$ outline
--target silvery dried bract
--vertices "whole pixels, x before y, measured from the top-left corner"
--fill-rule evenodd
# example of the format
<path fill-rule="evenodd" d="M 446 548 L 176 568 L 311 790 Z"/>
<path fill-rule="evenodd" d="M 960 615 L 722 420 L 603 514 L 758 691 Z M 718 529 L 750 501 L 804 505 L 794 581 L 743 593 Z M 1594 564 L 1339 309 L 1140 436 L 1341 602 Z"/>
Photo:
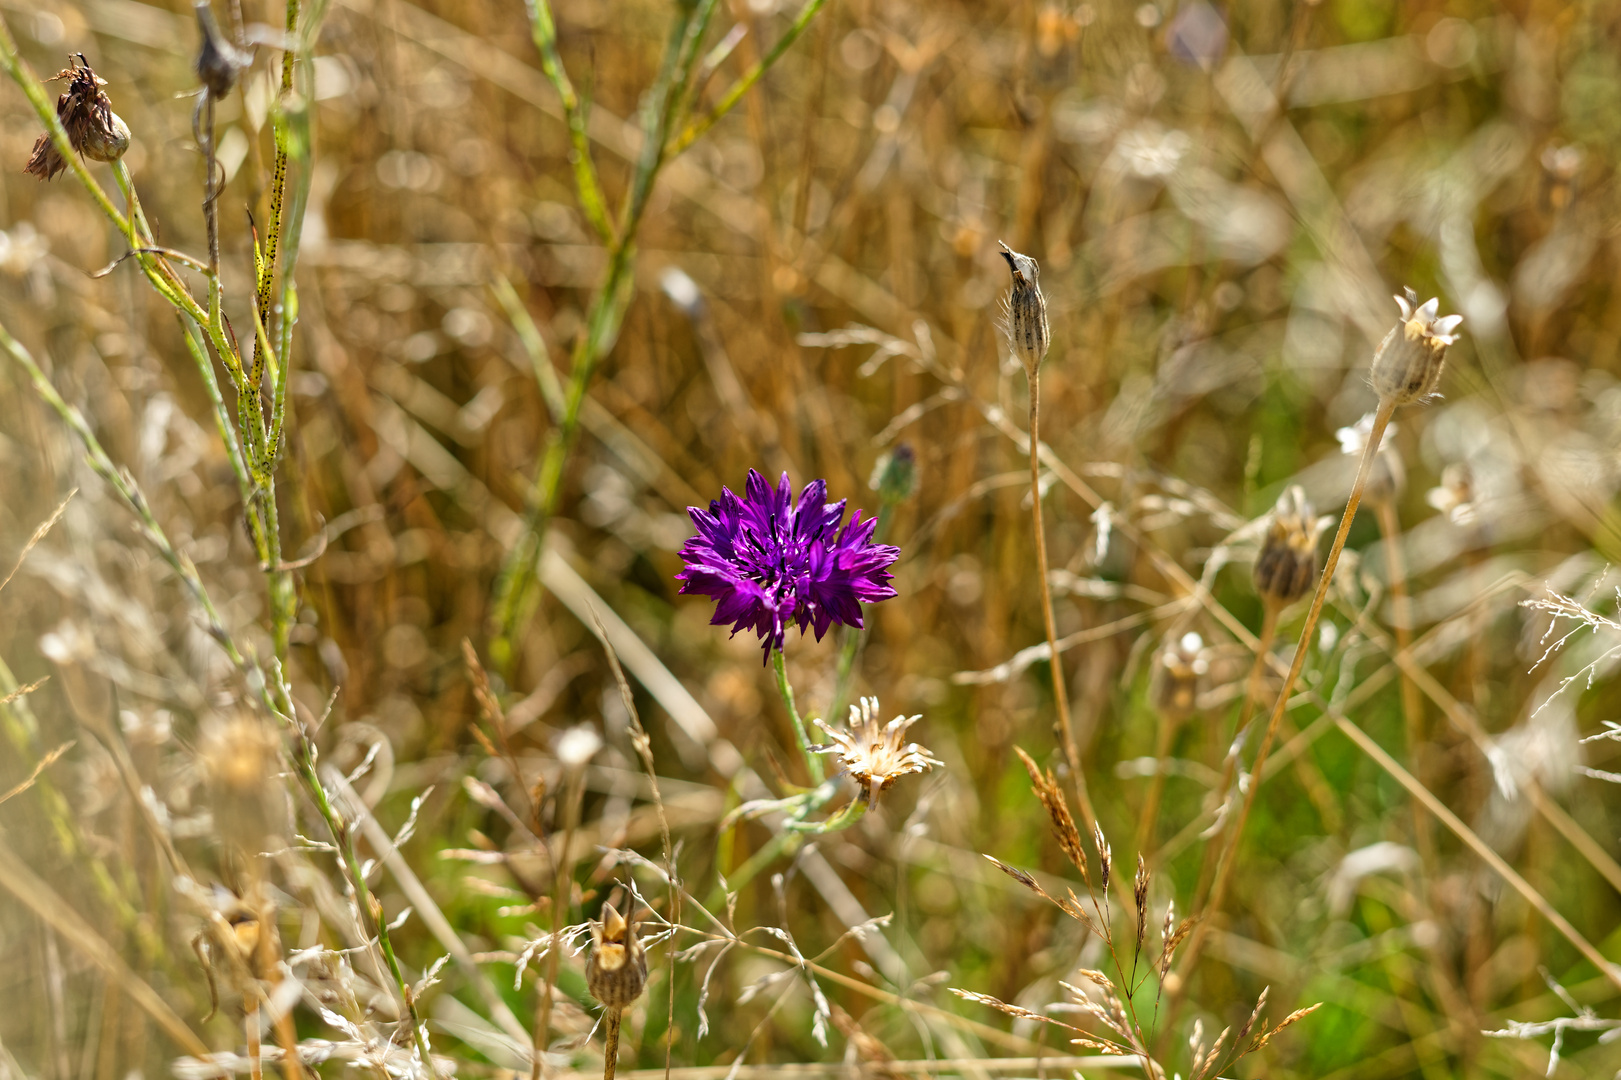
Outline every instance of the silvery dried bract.
<path fill-rule="evenodd" d="M 901 776 L 924 771 L 943 763 L 929 755 L 927 749 L 916 743 L 903 744 L 904 732 L 922 716 L 897 716 L 886 725 L 879 720 L 879 700 L 874 697 L 861 698 L 859 706 L 851 705 L 848 730 L 833 729 L 820 719 L 814 721 L 833 741 L 831 745 L 816 748 L 818 752 L 835 755 L 862 789 L 862 798 L 870 803 Z"/>
<path fill-rule="evenodd" d="M 1046 355 L 1050 343 L 1045 301 L 1039 285 L 1039 266 L 1034 258 L 1015 252 L 999 242 L 1002 255 L 1009 265 L 1012 277 L 1012 289 L 1006 303 L 1006 331 L 1012 353 L 1023 365 L 1028 373 L 1034 372 Z"/>
<path fill-rule="evenodd" d="M 601 1003 L 610 1008 L 625 1008 L 641 995 L 646 982 L 647 968 L 645 951 L 637 938 L 635 924 L 622 916 L 610 902 L 604 906 L 601 919 L 590 924 L 593 946 L 587 965 L 587 980 L 589 992 Z"/>
<path fill-rule="evenodd" d="M 1372 387 L 1382 400 L 1389 399 L 1401 406 L 1431 397 L 1438 388 L 1447 348 L 1458 339 L 1453 332 L 1462 322 L 1461 314 L 1438 318 L 1439 300 L 1434 297 L 1420 306 L 1417 294 L 1412 288 L 1404 288 L 1404 295 L 1395 297 L 1403 320 L 1389 331 L 1376 351 L 1370 376 Z"/>
<path fill-rule="evenodd" d="M 1405 488 L 1405 470 L 1400 454 L 1390 441 L 1396 430 L 1395 423 L 1388 423 L 1385 429 L 1364 490 L 1364 498 L 1376 504 L 1390 501 L 1400 496 Z M 1337 429 L 1336 434 L 1344 454 L 1354 459 L 1360 459 L 1366 449 L 1375 415 L 1366 414 L 1354 425 Z"/>
<path fill-rule="evenodd" d="M 1317 573 L 1316 545 L 1329 520 L 1315 517 L 1313 508 L 1299 485 L 1292 485 L 1285 491 L 1276 504 L 1254 568 L 1254 582 L 1258 593 L 1269 606 L 1283 607 L 1299 599 L 1311 588 Z"/>
<path fill-rule="evenodd" d="M 52 80 L 69 80 L 68 90 L 58 98 L 56 110 L 74 150 L 92 160 L 109 163 L 119 160 L 128 148 L 131 136 L 126 123 L 111 110 L 110 98 L 99 88 L 107 84 L 89 66 L 83 55 L 78 54 L 72 66 L 59 72 Z M 24 172 L 49 181 L 67 168 L 67 162 L 47 132 L 37 138 Z"/>

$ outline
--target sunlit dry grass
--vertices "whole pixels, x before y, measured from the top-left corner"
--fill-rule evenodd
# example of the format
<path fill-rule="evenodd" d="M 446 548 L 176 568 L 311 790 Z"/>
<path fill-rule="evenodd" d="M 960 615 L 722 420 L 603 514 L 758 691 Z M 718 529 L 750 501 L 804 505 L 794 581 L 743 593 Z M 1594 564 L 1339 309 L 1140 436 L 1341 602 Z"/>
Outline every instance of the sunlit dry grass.
<path fill-rule="evenodd" d="M 175 312 L 148 287 L 126 244 L 75 178 L 21 174 L 42 124 L 10 79 L 0 89 L 0 319 L 147 501 L 158 544 L 8 353 L 0 362 L 0 572 L 0 713 L 1 1075 L 38 1078 L 160 1076 L 207 1052 L 244 1075 L 301 1039 L 309 1068 L 340 1076 L 358 1056 L 403 1076 L 417 1052 L 402 982 L 443 1073 L 528 1076 L 537 1028 L 553 1075 L 601 1071 L 585 952 L 606 901 L 641 913 L 648 987 L 622 1014 L 620 1076 L 712 1078 L 858 1066 L 880 1075 L 1145 1074 L 1137 1058 L 1096 1060 L 1096 1044 L 1134 1040 L 1186 1078 L 1223 1028 L 1259 1032 L 1323 1003 L 1225 1076 L 1608 1076 L 1620 954 L 1613 725 L 1621 426 L 1616 10 L 1467 4 L 958 4 L 833 0 L 734 109 L 659 172 L 625 261 L 624 323 L 591 372 L 539 555 L 515 561 L 570 373 L 614 257 L 581 200 L 562 108 L 521 3 L 337 0 L 306 70 L 313 152 L 292 162 L 306 188 L 286 437 L 276 476 L 282 567 L 261 568 L 239 488 Z M 806 719 L 871 694 L 942 767 L 899 778 L 849 830 L 804 836 L 783 824 L 844 813 L 854 785 L 817 788 L 755 637 L 708 626 L 712 604 L 676 592 L 689 507 L 740 489 L 750 467 L 884 514 L 899 596 L 869 608 L 867 637 L 789 638 L 785 671 Z M 134 137 L 125 161 L 160 244 L 205 260 L 204 166 L 193 140 L 195 17 L 180 2 L 0 0 L 0 13 L 34 72 L 48 78 L 82 50 Z M 1334 532 L 1367 437 L 1335 437 L 1378 406 L 1367 372 L 1405 285 L 1464 318 L 1434 401 L 1397 411 L 1262 773 L 1249 776 L 1308 605 L 1267 605 L 1250 574 L 1280 495 L 1296 483 Z M 563 0 L 551 10 L 607 208 L 616 214 L 636 176 L 642 119 L 676 4 Z M 282 8 L 244 3 L 255 62 L 216 110 L 222 284 L 235 337 L 251 338 L 252 228 L 267 228 Z M 1105 885 L 1092 836 L 1053 834 L 1051 800 L 1076 794 L 1055 709 L 1032 527 L 1027 375 L 997 325 L 1010 274 L 997 242 L 1038 259 L 1052 343 L 1041 372 L 1040 479 L 1055 626 L 1086 790 L 1116 867 Z M 791 28 L 799 3 L 717 4 L 694 79 L 700 117 Z M 276 575 L 297 588 L 284 669 L 292 704 L 267 700 L 250 672 L 276 655 Z M 380 902 L 398 979 L 350 897 L 356 869 Z M 917 489 L 885 502 L 878 475 L 902 445 L 916 457 Z M 1224 887 L 1218 862 L 1245 797 L 1256 794 Z M 513 562 L 533 570 L 541 588 L 508 604 Z M 315 810 L 318 787 L 345 828 L 338 840 Z M 304 723 L 318 760 L 269 712 Z M 188 565 L 218 611 L 202 618 Z"/>

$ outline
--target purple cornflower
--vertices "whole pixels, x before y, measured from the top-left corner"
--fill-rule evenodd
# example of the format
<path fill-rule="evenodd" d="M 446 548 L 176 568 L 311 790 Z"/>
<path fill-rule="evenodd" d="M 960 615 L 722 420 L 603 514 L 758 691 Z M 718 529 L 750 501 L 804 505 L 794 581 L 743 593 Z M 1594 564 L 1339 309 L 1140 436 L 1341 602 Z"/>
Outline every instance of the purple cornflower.
<path fill-rule="evenodd" d="M 877 518 L 862 519 L 860 510 L 840 532 L 846 501 L 827 504 L 825 480 L 817 480 L 804 487 L 796 505 L 787 473 L 774 490 L 757 470 L 750 470 L 742 499 L 726 488 L 708 511 L 689 506 L 689 514 L 698 531 L 680 552 L 686 567 L 675 576 L 684 582 L 679 592 L 708 595 L 718 602 L 711 624 L 733 623 L 733 633 L 752 628 L 763 642 L 765 659 L 783 646 L 787 625 L 794 622 L 802 633 L 811 625 L 819 641 L 834 622 L 858 628 L 864 626 L 860 605 L 896 596 L 887 568 L 900 556 L 899 547 L 870 543 Z"/>

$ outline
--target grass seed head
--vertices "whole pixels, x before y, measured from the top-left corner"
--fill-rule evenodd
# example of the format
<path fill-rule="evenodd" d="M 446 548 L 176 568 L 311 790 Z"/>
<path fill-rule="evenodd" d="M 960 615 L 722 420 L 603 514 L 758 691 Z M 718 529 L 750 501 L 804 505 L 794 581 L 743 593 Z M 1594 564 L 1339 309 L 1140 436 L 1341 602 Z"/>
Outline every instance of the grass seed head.
<path fill-rule="evenodd" d="M 1409 287 L 1404 289 L 1404 294 L 1394 298 L 1401 312 L 1401 321 L 1388 332 L 1376 351 L 1370 374 L 1372 388 L 1381 399 L 1391 399 L 1399 406 L 1430 398 L 1438 388 L 1448 347 L 1457 340 L 1456 329 L 1462 321 L 1461 314 L 1438 318 L 1439 299 L 1434 297 L 1420 306 L 1417 293 Z"/>

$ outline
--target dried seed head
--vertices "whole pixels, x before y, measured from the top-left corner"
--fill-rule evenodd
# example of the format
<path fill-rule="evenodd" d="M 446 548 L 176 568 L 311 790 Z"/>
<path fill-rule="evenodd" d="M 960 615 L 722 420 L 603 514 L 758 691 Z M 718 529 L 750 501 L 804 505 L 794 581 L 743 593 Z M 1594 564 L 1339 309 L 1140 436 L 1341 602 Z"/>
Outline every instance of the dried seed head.
<path fill-rule="evenodd" d="M 1313 508 L 1298 485 L 1291 485 L 1283 494 L 1276 505 L 1264 540 L 1254 566 L 1254 582 L 1258 593 L 1266 604 L 1280 608 L 1298 600 L 1311 588 L 1317 573 L 1316 545 L 1330 519 L 1314 517 Z"/>
<path fill-rule="evenodd" d="M 1183 720 L 1196 710 L 1198 698 L 1203 689 L 1209 666 L 1205 647 L 1199 634 L 1189 632 L 1173 643 L 1168 643 L 1156 656 L 1150 687 L 1150 700 L 1163 716 L 1173 720 Z"/>
<path fill-rule="evenodd" d="M 1033 374 L 1047 354 L 1049 343 L 1049 331 L 1045 303 L 1039 284 L 1039 266 L 1033 258 L 1013 251 L 1000 241 L 1001 255 L 1008 263 L 1012 277 L 1012 289 L 1007 301 L 1005 328 L 1012 353 L 1020 360 L 1028 374 Z"/>
<path fill-rule="evenodd" d="M 207 0 L 196 0 L 195 11 L 202 39 L 194 67 L 209 94 L 216 98 L 224 97 L 234 87 L 241 73 L 251 62 L 251 55 L 230 42 L 222 31 Z"/>
<path fill-rule="evenodd" d="M 901 776 L 924 771 L 943 763 L 931 756 L 926 748 L 917 743 L 902 743 L 905 733 L 922 715 L 898 716 L 885 725 L 879 719 L 879 700 L 875 697 L 866 697 L 850 707 L 848 730 L 833 729 L 819 718 L 814 721 L 832 740 L 830 744 L 815 748 L 817 752 L 835 755 L 861 789 L 861 798 L 871 804 Z"/>
<path fill-rule="evenodd" d="M 1405 487 L 1405 471 L 1401 457 L 1391 440 L 1396 428 L 1395 423 L 1388 423 L 1382 436 L 1375 460 L 1367 481 L 1363 497 L 1373 503 L 1384 503 L 1398 498 Z M 1336 434 L 1344 454 L 1359 460 L 1366 449 L 1374 418 L 1372 413 L 1364 415 L 1355 425 L 1338 429 Z"/>
<path fill-rule="evenodd" d="M 93 160 L 110 163 L 119 160 L 128 148 L 131 136 L 126 123 L 112 111 L 109 97 L 99 88 L 107 84 L 90 68 L 82 53 L 70 58 L 76 62 L 53 77 L 52 81 L 68 80 L 68 90 L 58 98 L 56 111 L 74 150 Z M 67 168 L 67 162 L 47 132 L 38 136 L 24 172 L 49 181 Z"/>
<path fill-rule="evenodd" d="M 604 1006 L 621 1009 L 629 1005 L 640 996 L 645 986 L 647 971 L 646 954 L 636 937 L 634 924 L 624 918 L 610 902 L 604 906 L 601 920 L 590 923 L 593 946 L 587 965 L 587 980 L 589 992 Z"/>
<path fill-rule="evenodd" d="M 1370 375 L 1371 386 L 1382 400 L 1390 399 L 1400 406 L 1425 399 L 1437 392 L 1447 348 L 1458 339 L 1453 332 L 1463 320 L 1460 314 L 1437 319 L 1439 300 L 1435 297 L 1419 306 L 1417 294 L 1412 288 L 1404 288 L 1404 295 L 1395 297 L 1403 319 L 1388 332 L 1376 351 Z"/>
<path fill-rule="evenodd" d="M 915 453 L 907 443 L 901 443 L 888 453 L 879 457 L 869 482 L 869 487 L 876 492 L 885 503 L 900 503 L 914 495 L 918 487 L 918 473 Z"/>

